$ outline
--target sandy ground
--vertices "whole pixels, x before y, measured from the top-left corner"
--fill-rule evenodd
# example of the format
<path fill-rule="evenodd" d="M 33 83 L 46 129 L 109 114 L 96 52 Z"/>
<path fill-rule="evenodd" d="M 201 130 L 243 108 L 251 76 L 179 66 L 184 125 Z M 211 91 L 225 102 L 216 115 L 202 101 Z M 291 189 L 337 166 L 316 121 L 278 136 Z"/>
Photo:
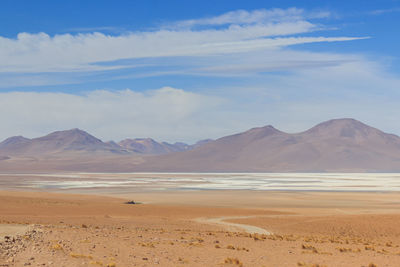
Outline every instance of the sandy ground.
<path fill-rule="evenodd" d="M 0 266 L 164 266 L 400 266 L 400 193 L 354 193 L 211 191 L 175 192 L 122 194 L 117 197 L 105 196 L 65 194 L 56 193 L 1 191 L 0 196 L 0 233 L 4 235 L 0 241 Z M 136 205 L 123 204 L 130 199 L 144 203 Z M 272 234 L 252 233 L 262 229 Z"/>
<path fill-rule="evenodd" d="M 28 231 L 29 230 L 29 226 L 28 225 L 24 225 L 16 224 L 15 225 L 11 224 L 3 224 L 1 225 L 0 226 L 0 239 L 3 239 L 8 236 L 15 236 L 22 235 Z"/>

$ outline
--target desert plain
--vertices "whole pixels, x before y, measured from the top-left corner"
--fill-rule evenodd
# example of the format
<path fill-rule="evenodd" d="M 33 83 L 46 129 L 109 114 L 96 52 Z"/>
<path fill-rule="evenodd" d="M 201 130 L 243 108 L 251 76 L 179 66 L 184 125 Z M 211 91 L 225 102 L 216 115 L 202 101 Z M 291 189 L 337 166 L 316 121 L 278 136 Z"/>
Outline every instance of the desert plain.
<path fill-rule="evenodd" d="M 191 174 L 94 174 L 70 173 L 66 174 L 1 174 L 0 209 L 0 267 L 25 266 L 222 266 L 400 266 L 400 192 L 371 188 L 367 190 L 357 191 L 353 183 L 341 190 L 327 190 L 322 187 L 310 189 L 303 181 L 314 183 L 312 179 L 300 180 L 308 190 L 290 190 L 283 188 L 268 190 L 215 188 L 198 178 L 213 175 Z M 192 186 L 182 189 L 181 184 L 187 185 L 189 181 L 179 182 L 182 177 L 192 177 Z M 136 185 L 126 181 L 126 176 L 133 177 L 130 181 L 137 181 Z M 157 179 L 158 182 L 145 183 L 146 179 Z M 281 175 L 282 180 L 287 181 L 287 176 Z M 160 179 L 164 182 L 160 188 Z M 133 200 L 135 204 L 126 204 Z"/>

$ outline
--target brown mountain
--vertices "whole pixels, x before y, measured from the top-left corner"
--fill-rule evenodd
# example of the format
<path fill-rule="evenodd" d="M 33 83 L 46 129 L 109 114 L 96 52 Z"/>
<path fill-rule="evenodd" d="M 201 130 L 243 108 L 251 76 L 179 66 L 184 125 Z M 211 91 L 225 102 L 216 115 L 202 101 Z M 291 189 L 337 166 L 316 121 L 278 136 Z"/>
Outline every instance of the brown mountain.
<path fill-rule="evenodd" d="M 43 137 L 29 139 L 22 136 L 15 136 L 7 139 L 0 143 L 0 155 L 25 156 L 35 156 L 39 157 L 45 155 L 59 153 L 74 152 L 85 152 L 89 153 L 96 152 L 102 152 L 122 154 L 158 155 L 170 153 L 190 150 L 208 142 L 208 140 L 200 141 L 194 145 L 190 145 L 180 142 L 172 144 L 165 142 L 158 142 L 150 138 L 126 139 L 118 143 L 112 141 L 104 142 L 82 130 L 78 129 L 72 129 L 64 131 L 57 131 Z"/>
<path fill-rule="evenodd" d="M 192 148 L 190 145 L 183 143 L 178 142 L 173 144 L 170 144 L 166 142 L 162 142 L 160 143 L 150 138 L 137 138 L 135 139 L 126 139 L 119 142 L 118 145 L 130 151 L 142 154 L 153 155 L 158 155 L 189 150 Z"/>
<path fill-rule="evenodd" d="M 113 142 L 105 143 L 89 134 L 77 129 L 52 133 L 44 137 L 32 139 L 21 137 L 12 137 L 0 143 L 0 171 L 81 171 L 110 172 L 145 171 L 186 172 L 344 172 L 400 172 L 400 137 L 392 134 L 388 134 L 353 119 L 337 119 L 322 123 L 304 132 L 291 134 L 280 131 L 271 126 L 250 129 L 245 132 L 220 138 L 214 141 L 204 141 L 197 145 L 159 143 L 151 139 L 128 139 L 117 144 Z M 155 156 L 150 154 L 159 154 Z"/>
<path fill-rule="evenodd" d="M 13 156 L 23 155 L 24 156 L 35 156 L 39 157 L 44 155 L 71 152 L 84 152 L 91 153 L 96 152 L 127 153 L 123 148 L 114 146 L 111 144 L 102 142 L 101 140 L 79 129 L 72 129 L 65 131 L 57 131 L 43 137 L 30 139 L 20 136 L 8 138 L 0 144 L 0 153 Z"/>
<path fill-rule="evenodd" d="M 136 170 L 167 171 L 217 171 L 296 172 L 339 171 L 343 172 L 386 171 L 400 171 L 400 138 L 395 135 L 385 133 L 353 119 L 337 119 L 322 123 L 302 133 L 290 134 L 282 132 L 270 126 L 255 128 L 242 133 L 220 138 L 193 150 L 164 156 L 149 158 L 145 162 L 137 166 Z"/>
<path fill-rule="evenodd" d="M 211 139 L 207 139 L 199 141 L 192 145 L 187 144 L 182 142 L 177 142 L 172 144 L 165 142 L 158 142 L 153 139 L 149 138 L 138 138 L 134 139 L 126 139 L 119 142 L 118 145 L 123 148 L 129 151 L 145 155 L 159 155 L 177 152 L 188 151 L 201 146 L 211 141 Z"/>

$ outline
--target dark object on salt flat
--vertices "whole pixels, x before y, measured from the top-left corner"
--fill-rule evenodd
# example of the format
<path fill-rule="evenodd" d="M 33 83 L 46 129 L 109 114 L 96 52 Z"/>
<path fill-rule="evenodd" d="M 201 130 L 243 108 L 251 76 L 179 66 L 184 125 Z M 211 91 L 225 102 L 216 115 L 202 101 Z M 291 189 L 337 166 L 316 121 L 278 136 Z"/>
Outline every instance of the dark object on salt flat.
<path fill-rule="evenodd" d="M 132 205 L 139 204 L 139 203 L 132 200 L 124 203 L 127 204 L 131 204 Z"/>

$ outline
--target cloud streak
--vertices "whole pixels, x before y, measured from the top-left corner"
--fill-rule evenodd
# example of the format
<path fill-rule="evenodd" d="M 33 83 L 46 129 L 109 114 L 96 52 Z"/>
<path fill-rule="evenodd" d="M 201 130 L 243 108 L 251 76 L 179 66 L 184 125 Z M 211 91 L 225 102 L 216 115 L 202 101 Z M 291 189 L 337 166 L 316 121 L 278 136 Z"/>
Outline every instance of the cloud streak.
<path fill-rule="evenodd" d="M 295 8 L 282 9 L 278 8 L 272 9 L 260 9 L 251 11 L 243 10 L 238 10 L 225 13 L 221 15 L 207 18 L 186 20 L 173 23 L 167 26 L 174 28 L 192 28 L 198 26 L 216 26 L 231 24 L 237 25 L 246 24 L 260 24 L 275 23 L 285 21 L 293 21 L 291 22 L 301 21 L 305 19 L 322 18 L 326 18 L 330 16 L 330 12 L 325 11 L 315 12 L 307 12 L 303 9 Z"/>
<path fill-rule="evenodd" d="M 384 9 L 379 9 L 368 12 L 368 14 L 373 15 L 380 15 L 389 13 L 400 12 L 400 7 L 394 7 L 396 8 Z"/>
<path fill-rule="evenodd" d="M 141 67 L 117 64 L 120 60 L 128 60 L 173 57 L 177 58 L 182 57 L 230 56 L 240 53 L 256 53 L 263 51 L 282 49 L 289 46 L 312 43 L 353 41 L 365 38 L 353 37 L 298 36 L 302 34 L 314 32 L 323 28 L 320 24 L 313 23 L 307 19 L 326 17 L 330 14 L 322 12 L 310 14 L 301 9 L 291 8 L 286 10 L 281 9 L 245 11 L 243 10 L 235 11 L 211 18 L 177 22 L 178 28 L 173 29 L 163 28 L 153 31 L 134 32 L 118 35 L 108 35 L 100 32 L 75 34 L 62 34 L 51 36 L 45 33 L 19 33 L 15 39 L 0 37 L 0 73 L 63 73 L 70 72 L 85 73 L 123 69 Z M 197 25 L 205 25 L 212 26 L 205 29 L 192 29 Z M 214 27 L 222 24 L 224 27 Z"/>

